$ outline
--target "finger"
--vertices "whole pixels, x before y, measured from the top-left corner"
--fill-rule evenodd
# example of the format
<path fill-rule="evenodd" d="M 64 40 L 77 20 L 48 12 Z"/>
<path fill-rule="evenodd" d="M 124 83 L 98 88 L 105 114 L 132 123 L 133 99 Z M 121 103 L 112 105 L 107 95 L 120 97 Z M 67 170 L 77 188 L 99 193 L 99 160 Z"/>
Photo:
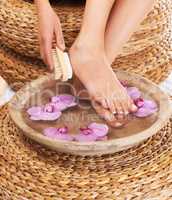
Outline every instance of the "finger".
<path fill-rule="evenodd" d="M 62 50 L 63 52 L 65 49 L 65 44 L 62 30 L 60 22 L 59 21 L 57 25 L 55 25 L 55 37 L 58 48 Z"/>
<path fill-rule="evenodd" d="M 40 32 L 39 40 L 40 46 L 40 54 L 42 59 L 47 66 L 48 64 L 47 63 L 46 56 L 44 50 L 45 41 L 47 40 L 46 37 L 42 36 Z"/>
<path fill-rule="evenodd" d="M 48 39 L 44 44 L 43 48 L 44 50 L 44 55 L 46 64 L 48 65 L 50 70 L 52 71 L 54 67 L 53 61 L 52 50 L 52 39 Z"/>
<path fill-rule="evenodd" d="M 52 49 L 52 44 L 53 36 L 53 32 L 44 32 L 44 34 L 40 34 L 39 41 L 40 39 L 40 50 L 41 56 L 43 59 L 45 63 L 49 68 L 51 71 L 53 67 Z"/>

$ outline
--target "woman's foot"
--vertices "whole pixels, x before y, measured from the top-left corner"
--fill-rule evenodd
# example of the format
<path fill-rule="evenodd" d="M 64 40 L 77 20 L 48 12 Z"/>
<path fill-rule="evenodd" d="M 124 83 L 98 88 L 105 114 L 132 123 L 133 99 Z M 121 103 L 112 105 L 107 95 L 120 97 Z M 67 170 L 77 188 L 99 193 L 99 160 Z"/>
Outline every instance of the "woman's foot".
<path fill-rule="evenodd" d="M 116 128 L 120 127 L 126 124 L 128 120 L 128 119 L 127 115 L 126 117 L 119 115 L 114 115 L 109 109 L 105 109 L 100 103 L 93 101 L 91 101 L 92 106 L 100 117 L 106 120 L 107 124 L 108 124 L 113 127 Z M 75 94 L 79 99 L 79 101 L 90 101 L 90 97 L 88 92 L 84 86 L 81 82 L 76 76 L 73 80 L 72 84 L 75 90 Z"/>
<path fill-rule="evenodd" d="M 112 70 L 103 52 L 99 51 L 99 49 L 86 47 L 82 48 L 74 44 L 69 53 L 71 61 L 75 74 L 81 81 L 88 91 L 92 99 L 97 103 L 97 102 L 112 113 L 120 116 L 124 116 L 129 114 L 129 112 L 133 112 L 137 109 L 136 107 L 128 95 L 125 89 L 121 84 Z"/>

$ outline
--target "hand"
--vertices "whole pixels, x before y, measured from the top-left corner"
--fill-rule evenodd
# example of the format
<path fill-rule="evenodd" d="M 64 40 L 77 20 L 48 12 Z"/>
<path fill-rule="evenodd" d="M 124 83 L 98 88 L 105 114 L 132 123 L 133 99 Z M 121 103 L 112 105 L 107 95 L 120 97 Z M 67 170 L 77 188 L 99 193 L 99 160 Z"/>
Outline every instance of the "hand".
<path fill-rule="evenodd" d="M 41 56 L 46 64 L 47 64 L 50 70 L 53 70 L 54 66 L 53 67 L 52 49 L 53 39 L 55 39 L 57 47 L 61 49 L 63 52 L 65 49 L 65 45 L 62 31 L 61 24 L 59 18 L 54 11 L 48 2 L 43 2 L 37 3 L 39 20 L 39 32 L 40 50 Z"/>

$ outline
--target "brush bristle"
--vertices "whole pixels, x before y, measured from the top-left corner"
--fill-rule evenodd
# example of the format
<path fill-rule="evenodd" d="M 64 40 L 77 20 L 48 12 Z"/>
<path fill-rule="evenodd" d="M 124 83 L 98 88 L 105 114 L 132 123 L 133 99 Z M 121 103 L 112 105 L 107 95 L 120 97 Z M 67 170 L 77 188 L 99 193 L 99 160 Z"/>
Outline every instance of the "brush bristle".
<path fill-rule="evenodd" d="M 60 66 L 60 64 L 59 59 L 55 48 L 54 50 L 53 48 L 52 53 L 53 57 L 54 67 L 55 80 L 60 79 L 61 79 L 62 75 L 62 66 Z"/>

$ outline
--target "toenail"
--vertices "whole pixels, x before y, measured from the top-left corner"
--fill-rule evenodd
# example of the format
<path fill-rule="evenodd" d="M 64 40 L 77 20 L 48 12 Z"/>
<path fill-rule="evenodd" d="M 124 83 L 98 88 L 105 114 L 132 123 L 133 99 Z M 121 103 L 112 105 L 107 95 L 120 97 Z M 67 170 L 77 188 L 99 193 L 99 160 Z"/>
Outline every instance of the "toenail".
<path fill-rule="evenodd" d="M 123 126 L 122 125 L 122 124 L 118 122 L 114 125 L 117 127 Z"/>
<path fill-rule="evenodd" d="M 107 114 L 105 118 L 105 119 L 109 121 L 113 121 L 114 119 L 113 115 L 111 115 Z"/>
<path fill-rule="evenodd" d="M 116 112 L 115 110 L 113 113 L 114 115 L 118 113 Z"/>
<path fill-rule="evenodd" d="M 137 110 L 137 105 L 136 107 L 133 103 L 132 108 L 133 110 Z"/>
<path fill-rule="evenodd" d="M 125 115 L 128 115 L 130 113 L 127 111 L 126 110 Z"/>
<path fill-rule="evenodd" d="M 119 114 L 123 114 L 123 111 L 119 111 Z"/>

